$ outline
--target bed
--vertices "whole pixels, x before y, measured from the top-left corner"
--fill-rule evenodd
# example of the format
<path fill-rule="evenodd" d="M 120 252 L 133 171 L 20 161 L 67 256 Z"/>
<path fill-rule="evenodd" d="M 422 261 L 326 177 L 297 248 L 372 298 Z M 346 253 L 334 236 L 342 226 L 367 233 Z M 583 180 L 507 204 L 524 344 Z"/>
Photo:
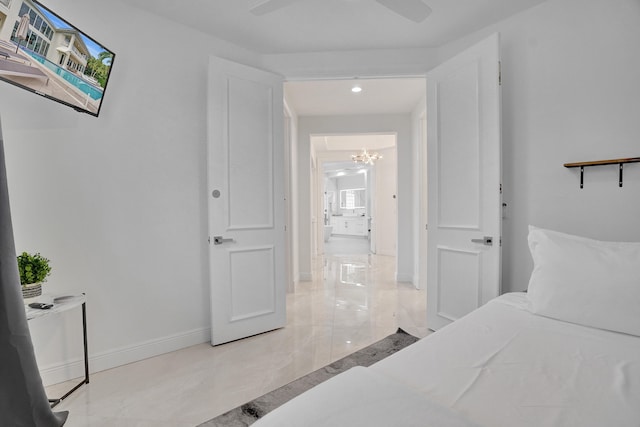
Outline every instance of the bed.
<path fill-rule="evenodd" d="M 401 351 L 367 368 L 354 368 L 319 385 L 270 413 L 256 423 L 255 427 L 316 426 L 425 426 L 447 427 L 470 426 L 581 426 L 640 426 L 640 243 L 602 242 L 530 226 L 529 240 L 534 266 L 528 291 L 504 294 L 469 314 Z"/>

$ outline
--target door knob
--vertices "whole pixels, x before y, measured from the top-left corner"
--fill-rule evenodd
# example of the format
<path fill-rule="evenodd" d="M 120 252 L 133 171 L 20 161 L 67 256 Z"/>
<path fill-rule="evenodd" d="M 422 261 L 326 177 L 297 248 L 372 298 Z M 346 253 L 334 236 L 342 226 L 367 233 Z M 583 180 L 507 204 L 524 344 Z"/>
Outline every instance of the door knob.
<path fill-rule="evenodd" d="M 214 245 L 220 245 L 227 242 L 234 242 L 234 239 L 232 238 L 224 238 L 221 236 L 214 236 Z"/>
<path fill-rule="evenodd" d="M 493 238 L 490 236 L 485 236 L 481 239 L 472 239 L 470 240 L 474 243 L 478 243 L 483 244 L 487 246 L 492 246 L 493 244 Z"/>

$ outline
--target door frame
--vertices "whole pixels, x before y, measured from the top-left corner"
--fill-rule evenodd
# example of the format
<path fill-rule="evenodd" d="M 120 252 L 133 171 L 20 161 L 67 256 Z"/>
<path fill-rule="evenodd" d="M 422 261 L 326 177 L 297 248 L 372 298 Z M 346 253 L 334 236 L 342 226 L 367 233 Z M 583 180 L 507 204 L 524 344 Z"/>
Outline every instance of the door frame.
<path fill-rule="evenodd" d="M 417 273 L 417 282 L 415 285 L 417 289 L 427 289 L 427 262 L 428 252 L 427 248 L 428 232 L 428 192 L 427 147 L 427 122 L 426 99 L 423 111 L 419 113 L 418 122 L 419 127 L 417 136 L 418 171 L 416 171 L 418 189 L 417 192 L 419 199 L 417 232 L 418 240 L 417 250 L 418 252 L 414 258 L 418 262 Z"/>
<path fill-rule="evenodd" d="M 324 236 L 324 223 L 319 219 L 323 217 L 323 210 L 324 202 L 323 198 L 325 190 L 324 181 L 324 163 L 350 161 L 350 155 L 353 151 L 343 150 L 331 150 L 329 151 L 317 153 L 313 164 L 315 164 L 315 175 L 314 168 L 309 169 L 312 176 L 311 182 L 316 184 L 313 189 L 316 192 L 312 196 L 311 200 L 312 204 L 312 215 L 317 219 L 315 225 L 311 222 L 312 236 Z M 395 143 L 393 149 L 397 154 L 397 132 L 392 131 L 388 132 L 352 132 L 315 134 L 310 136 L 335 136 L 358 135 L 393 135 L 395 139 Z M 313 253 L 314 257 L 324 255 L 324 238 L 317 237 L 314 244 Z M 394 256 L 398 257 L 398 247 L 397 243 L 399 222 L 396 214 L 395 235 L 396 243 Z M 375 213 L 376 207 L 376 202 L 372 201 L 371 208 L 373 212 L 369 212 L 369 214 Z M 398 168 L 396 163 L 396 195 L 397 193 Z M 377 237 L 372 234 L 372 240 Z M 312 145 L 310 150 L 314 151 Z"/>
<path fill-rule="evenodd" d="M 284 174 L 285 218 L 285 275 L 287 283 L 286 289 L 288 294 L 295 291 L 295 275 L 293 251 L 295 247 L 294 242 L 293 217 L 294 213 L 293 204 L 296 199 L 293 196 L 292 182 L 293 176 L 293 134 L 294 130 L 293 125 L 293 114 L 285 99 L 283 102 L 284 109 L 283 113 L 284 121 L 283 127 Z"/>
<path fill-rule="evenodd" d="M 426 269 L 427 259 L 429 255 L 426 248 L 427 234 L 427 215 L 428 187 L 426 179 L 427 173 L 427 158 L 426 135 L 420 135 L 425 129 L 419 129 L 418 134 L 413 136 L 418 145 L 418 170 L 413 172 L 416 178 L 412 182 L 419 187 L 414 192 L 419 198 L 415 203 L 419 203 L 417 219 L 414 223 L 413 234 L 419 238 L 419 244 L 413 246 L 419 250 L 413 257 L 415 263 L 419 263 L 419 268 L 414 268 L 418 275 L 415 286 L 420 289 L 426 289 L 427 276 Z M 291 222 L 286 226 L 290 227 L 292 240 L 291 247 L 294 250 L 297 246 L 296 240 L 298 235 L 298 222 L 294 215 L 299 215 L 299 206 L 302 202 L 293 192 L 298 189 L 294 188 L 299 161 L 297 154 L 298 149 L 292 146 L 288 147 L 291 154 L 291 167 L 287 172 L 292 184 L 288 189 L 288 199 L 292 201 L 291 208 Z M 355 68 L 351 70 L 343 70 L 342 76 L 328 76 L 322 72 L 300 75 L 285 75 L 283 83 L 322 80 L 340 80 L 360 75 Z M 412 78 L 427 78 L 427 73 L 444 61 L 442 61 L 435 65 L 425 69 L 423 73 L 412 72 L 406 73 L 373 74 L 365 76 L 369 78 L 391 78 L 395 79 Z M 293 274 L 291 278 L 294 284 L 301 280 L 310 280 L 310 278 L 300 279 L 298 266 L 292 266 Z M 426 118 L 428 114 L 426 110 L 426 100 L 422 100 L 425 104 L 419 118 L 419 123 L 424 119 L 426 127 Z M 317 231 L 317 226 L 310 225 L 315 230 L 310 230 L 310 239 Z M 295 111 L 291 111 L 294 122 L 298 123 Z M 290 258 L 292 263 L 299 262 L 291 253 Z M 292 143 L 299 144 L 297 135 Z M 310 248 L 310 254 L 313 258 L 314 248 Z M 399 248 L 396 246 L 396 256 Z M 396 223 L 396 236 L 398 232 Z M 297 132 L 296 126 L 293 131 Z"/>
<path fill-rule="evenodd" d="M 289 172 L 292 185 L 289 189 L 297 194 L 288 193 L 288 197 L 292 202 L 291 230 L 292 242 L 291 247 L 294 251 L 292 255 L 293 271 L 292 279 L 294 283 L 293 288 L 300 281 L 313 281 L 313 263 L 317 255 L 318 246 L 316 243 L 320 221 L 314 206 L 318 203 L 314 200 L 309 199 L 309 206 L 311 217 L 309 228 L 309 250 L 311 270 L 303 273 L 299 271 L 300 260 L 296 256 L 296 251 L 301 228 L 298 221 L 299 208 L 304 205 L 297 195 L 300 189 L 296 188 L 299 159 L 297 146 L 300 145 L 297 122 L 298 118 L 295 110 L 289 111 L 293 119 L 293 129 L 295 133 L 294 144 L 290 147 L 292 163 Z M 427 73 L 432 67 L 421 73 L 406 73 L 372 74 L 364 76 L 359 76 L 356 70 L 343 74 L 348 77 L 331 75 L 331 76 L 313 73 L 307 75 L 285 74 L 283 80 L 283 84 L 290 82 L 308 82 L 332 80 L 345 80 L 354 79 L 354 76 L 375 79 L 426 79 Z M 315 188 L 313 180 L 317 180 L 318 171 L 313 172 L 314 166 L 319 168 L 312 154 L 311 146 L 309 143 L 310 157 L 304 160 L 309 162 L 309 191 Z M 411 220 L 413 224 L 411 233 L 416 235 L 416 231 L 421 231 L 419 208 L 414 207 Z M 415 277 L 416 269 L 414 265 L 412 277 L 408 279 L 403 277 L 403 281 L 410 281 L 417 289 L 421 289 L 418 283 L 422 283 L 420 277 Z M 317 134 L 326 135 L 341 135 L 354 134 L 353 130 L 345 132 L 323 132 Z M 414 242 L 413 264 L 421 262 L 420 254 L 414 249 L 418 246 Z M 421 158 L 419 168 L 426 171 L 426 159 Z M 423 113 L 426 109 L 426 101 L 423 97 L 420 102 Z M 396 239 L 399 239 L 399 218 L 396 222 Z M 414 171 L 414 177 L 411 185 L 419 185 Z M 399 247 L 396 240 L 395 256 L 398 256 Z M 361 135 L 367 133 L 374 134 L 378 132 L 354 132 Z M 399 183 L 399 169 L 397 166 L 396 179 Z M 415 140 L 416 134 L 412 131 L 411 137 Z M 417 193 L 414 189 L 412 197 Z M 285 96 L 285 105 L 287 105 L 287 100 Z M 426 197 L 426 191 L 423 197 Z"/>

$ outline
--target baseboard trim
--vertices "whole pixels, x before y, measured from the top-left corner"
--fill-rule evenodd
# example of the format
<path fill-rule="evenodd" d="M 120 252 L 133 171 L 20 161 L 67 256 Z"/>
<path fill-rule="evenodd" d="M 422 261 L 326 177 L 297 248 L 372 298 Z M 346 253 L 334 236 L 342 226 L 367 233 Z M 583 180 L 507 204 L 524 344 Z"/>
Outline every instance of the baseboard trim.
<path fill-rule="evenodd" d="M 411 275 L 397 274 L 396 275 L 396 280 L 397 282 L 406 283 L 412 283 L 413 285 L 413 278 Z"/>
<path fill-rule="evenodd" d="M 412 283 L 416 289 L 420 289 L 420 278 L 418 274 L 417 274 L 413 276 L 413 278 Z"/>
<path fill-rule="evenodd" d="M 311 273 L 300 273 L 299 277 L 300 279 L 300 281 L 312 281 L 313 279 L 313 274 Z"/>
<path fill-rule="evenodd" d="M 151 340 L 145 342 L 92 355 L 89 346 L 89 368 L 91 374 L 142 360 L 195 345 L 210 342 L 211 338 L 211 328 L 202 328 L 186 332 Z M 40 373 L 44 385 L 47 386 L 78 378 L 84 377 L 84 361 L 80 359 L 74 359 L 65 362 L 41 368 Z"/>

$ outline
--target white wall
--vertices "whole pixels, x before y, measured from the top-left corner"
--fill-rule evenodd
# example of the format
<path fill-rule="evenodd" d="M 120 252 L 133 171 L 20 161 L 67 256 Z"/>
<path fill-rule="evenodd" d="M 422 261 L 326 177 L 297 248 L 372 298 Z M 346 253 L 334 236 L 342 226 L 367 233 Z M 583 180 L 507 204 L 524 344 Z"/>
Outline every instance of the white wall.
<path fill-rule="evenodd" d="M 640 240 L 640 229 L 637 225 L 640 203 L 632 193 L 640 177 L 640 166 L 630 165 L 625 168 L 625 187 L 617 188 L 617 173 L 614 166 L 587 169 L 585 189 L 579 190 L 577 171 L 561 167 L 564 162 L 638 156 L 640 87 L 638 80 L 640 61 L 637 46 L 640 29 L 640 3 L 636 0 L 549 0 L 543 4 L 439 49 L 426 49 L 415 53 L 413 63 L 407 51 L 375 51 L 352 55 L 348 53 L 314 53 L 295 55 L 273 55 L 264 57 L 264 64 L 292 78 L 421 74 L 495 31 L 501 32 L 503 87 L 503 171 L 504 199 L 508 206 L 503 226 L 503 291 L 526 289 L 532 266 L 526 243 L 527 223 L 603 239 Z M 301 259 L 301 268 L 308 268 Z"/>
<path fill-rule="evenodd" d="M 88 299 L 89 348 L 93 372 L 196 343 L 208 341 L 210 320 L 207 249 L 206 130 L 206 91 L 208 55 L 215 54 L 246 63 L 257 63 L 258 58 L 242 49 L 144 13 L 116 1 L 80 0 L 47 0 L 48 6 L 117 53 L 100 118 L 88 116 L 4 83 L 0 85 L 0 109 L 5 140 L 8 175 L 17 250 L 39 251 L 51 259 L 53 271 L 44 292 L 85 291 Z M 33 321 L 32 328 L 36 351 L 45 382 L 50 383 L 81 374 L 80 313 L 69 312 L 58 321 Z"/>
<path fill-rule="evenodd" d="M 525 289 L 532 266 L 526 245 L 526 227 L 529 223 L 604 239 L 640 240 L 639 164 L 626 167 L 624 188 L 618 188 L 615 167 L 587 169 L 585 189 L 579 190 L 577 171 L 563 168 L 563 162 L 639 155 L 640 67 L 640 3 L 636 0 L 550 0 L 533 9 L 441 49 L 275 55 L 262 57 L 132 8 L 119 1 L 77 0 L 48 0 L 47 5 L 116 52 L 113 74 L 100 118 L 89 117 L 6 84 L 0 85 L 0 101 L 17 250 L 38 250 L 52 259 L 54 271 L 46 289 L 55 292 L 78 289 L 88 292 L 89 340 L 93 371 L 208 339 L 209 314 L 207 273 L 206 168 L 206 78 L 209 53 L 251 65 L 263 65 L 288 77 L 375 75 L 416 75 L 496 30 L 502 33 L 504 180 L 508 215 L 504 223 L 504 281 L 506 290 Z M 398 165 L 411 165 L 411 120 L 409 116 L 345 119 L 337 118 L 299 119 L 297 183 L 301 209 L 298 214 L 300 273 L 310 270 L 308 190 L 309 186 L 309 133 L 398 130 Z M 69 373 L 66 363 L 80 358 L 74 332 L 55 324 L 34 324 L 34 339 L 47 382 L 81 372 L 76 362 Z M 413 241 L 411 168 L 401 167 L 399 186 L 400 253 L 398 271 L 411 278 Z M 62 319 L 76 329 L 75 312 Z"/>
<path fill-rule="evenodd" d="M 431 48 L 410 48 L 406 49 L 374 49 L 355 51 L 317 52 L 290 54 L 263 55 L 263 67 L 277 72 L 293 80 L 304 80 L 326 78 L 339 78 L 395 76 L 422 76 L 428 70 L 438 64 L 438 50 Z"/>
<path fill-rule="evenodd" d="M 545 227 L 605 240 L 640 240 L 640 165 L 632 164 L 625 167 L 623 188 L 618 187 L 616 165 L 585 169 L 585 189 L 579 189 L 578 169 L 566 169 L 562 165 L 567 162 L 640 156 L 640 48 L 640 2 L 636 0 L 549 0 L 535 8 L 442 49 L 440 58 L 445 58 L 494 31 L 501 32 L 503 95 L 503 168 L 504 200 L 508 204 L 507 217 L 503 223 L 503 290 L 521 290 L 526 288 L 532 265 L 526 242 L 528 224 Z"/>
<path fill-rule="evenodd" d="M 338 190 L 360 188 L 365 188 L 366 185 L 364 177 L 364 174 L 355 174 L 353 175 L 348 175 L 337 177 L 335 180 L 337 184 Z"/>
<path fill-rule="evenodd" d="M 337 179 L 336 177 L 331 177 L 333 178 L 327 178 L 325 181 L 325 188 L 326 192 L 333 192 L 337 195 L 338 191 L 339 191 Z"/>
<path fill-rule="evenodd" d="M 308 117 L 298 117 L 298 174 L 297 178 L 300 191 L 298 195 L 300 203 L 299 220 L 299 244 L 300 276 L 312 278 L 312 242 L 310 217 L 312 217 L 310 193 L 304 190 L 310 188 L 310 165 L 311 151 L 310 136 L 318 134 L 383 133 L 397 133 L 397 152 L 398 164 L 411 164 L 412 149 L 411 128 L 411 114 L 403 115 Z M 413 202 L 412 197 L 412 176 L 411 167 L 398 168 L 398 245 L 397 276 L 400 281 L 411 281 L 413 269 L 413 240 L 411 223 Z"/>

